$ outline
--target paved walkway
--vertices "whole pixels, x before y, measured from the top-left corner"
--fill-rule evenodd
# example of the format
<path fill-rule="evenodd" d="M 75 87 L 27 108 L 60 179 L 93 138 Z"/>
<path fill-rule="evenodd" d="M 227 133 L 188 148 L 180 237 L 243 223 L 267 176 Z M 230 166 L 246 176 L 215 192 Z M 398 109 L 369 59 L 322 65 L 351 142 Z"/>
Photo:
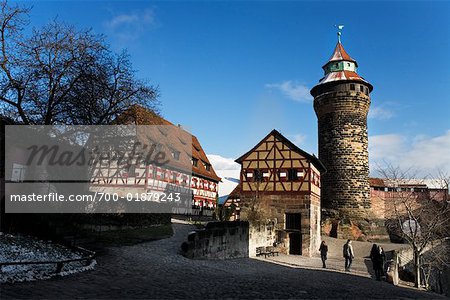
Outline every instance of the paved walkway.
<path fill-rule="evenodd" d="M 328 257 L 326 264 L 327 266 L 326 271 L 330 271 L 343 273 L 350 274 L 371 278 L 375 275 L 372 268 L 372 263 L 370 259 L 366 259 L 360 258 L 353 260 L 351 269 L 350 273 L 345 271 L 344 263 L 344 259 L 333 257 Z M 278 256 L 263 258 L 259 256 L 258 260 L 263 260 L 290 267 L 314 270 L 326 270 L 322 268 L 322 262 L 320 257 L 312 257 L 310 258 L 297 255 L 287 255 L 281 254 Z"/>
<path fill-rule="evenodd" d="M 64 277 L 52 278 L 51 280 L 1 285 L 0 290 L 0 299 L 75 299 L 186 299 L 241 298 L 250 299 L 259 298 L 272 299 L 289 298 L 293 299 L 306 298 L 329 298 L 365 299 L 369 298 L 388 299 L 404 299 L 413 298 L 430 299 L 443 298 L 438 295 L 401 287 L 396 287 L 384 282 L 379 282 L 370 278 L 320 269 L 314 270 L 276 264 L 270 261 L 252 259 L 214 260 L 190 260 L 178 254 L 181 242 L 185 240 L 188 232 L 194 228 L 186 224 L 174 224 L 174 236 L 167 239 L 131 246 L 109 248 L 107 253 L 97 258 L 98 265 L 95 270 Z M 303 265 L 306 261 L 298 260 Z M 311 264 L 317 263 L 311 259 Z"/>

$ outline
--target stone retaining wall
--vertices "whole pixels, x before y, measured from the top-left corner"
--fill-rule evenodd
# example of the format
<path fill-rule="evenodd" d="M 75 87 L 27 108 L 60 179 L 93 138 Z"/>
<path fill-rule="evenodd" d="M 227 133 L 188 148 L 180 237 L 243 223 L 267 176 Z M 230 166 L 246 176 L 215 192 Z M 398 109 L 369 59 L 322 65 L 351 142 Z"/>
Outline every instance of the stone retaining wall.
<path fill-rule="evenodd" d="M 208 223 L 205 229 L 198 230 L 191 232 L 188 236 L 188 241 L 183 243 L 181 246 L 182 254 L 186 257 L 194 259 L 223 259 L 249 257 L 249 222 L 237 221 L 231 222 L 214 222 Z"/>
<path fill-rule="evenodd" d="M 432 268 L 428 284 L 429 284 L 428 288 L 432 291 L 450 296 L 450 267 L 446 267 L 441 265 L 436 265 L 432 267 Z M 411 277 L 410 280 L 414 280 L 413 252 L 411 248 L 405 248 L 403 249 L 395 250 L 394 253 L 395 260 L 397 264 L 397 269 L 401 278 L 408 275 Z M 423 258 L 427 261 L 432 261 L 433 257 L 430 256 L 433 251 L 429 251 L 431 247 L 430 246 L 423 255 Z M 435 247 L 438 247 L 437 251 L 446 251 L 445 244 L 442 244 Z M 422 271 L 421 278 L 424 283 L 424 274 Z"/>

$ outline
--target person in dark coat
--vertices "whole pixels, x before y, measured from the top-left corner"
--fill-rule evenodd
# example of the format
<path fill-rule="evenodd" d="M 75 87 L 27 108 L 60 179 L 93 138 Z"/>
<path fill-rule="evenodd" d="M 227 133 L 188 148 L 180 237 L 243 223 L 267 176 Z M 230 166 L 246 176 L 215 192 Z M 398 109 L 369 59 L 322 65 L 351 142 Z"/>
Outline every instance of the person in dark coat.
<path fill-rule="evenodd" d="M 321 259 L 323 264 L 323 268 L 326 268 L 326 262 L 327 258 L 328 246 L 327 246 L 325 241 L 322 241 L 319 250 L 321 255 Z"/>
<path fill-rule="evenodd" d="M 378 267 L 377 267 L 379 271 L 379 280 L 381 280 L 381 277 L 385 276 L 384 271 L 384 267 L 386 260 L 386 256 L 384 251 L 382 247 L 378 245 L 379 259 L 377 263 L 378 263 Z"/>
<path fill-rule="evenodd" d="M 371 260 L 372 260 L 374 272 L 375 272 L 376 280 L 381 280 L 381 278 L 384 274 L 385 253 L 382 247 L 378 245 L 374 244 L 373 244 L 370 255 Z"/>
<path fill-rule="evenodd" d="M 379 257 L 379 253 L 378 246 L 377 244 L 373 244 L 372 249 L 371 247 L 370 258 L 371 260 L 373 265 L 373 269 L 375 273 L 376 279 L 379 280 L 379 269 L 378 271 L 379 264 L 378 262 L 380 258 Z"/>

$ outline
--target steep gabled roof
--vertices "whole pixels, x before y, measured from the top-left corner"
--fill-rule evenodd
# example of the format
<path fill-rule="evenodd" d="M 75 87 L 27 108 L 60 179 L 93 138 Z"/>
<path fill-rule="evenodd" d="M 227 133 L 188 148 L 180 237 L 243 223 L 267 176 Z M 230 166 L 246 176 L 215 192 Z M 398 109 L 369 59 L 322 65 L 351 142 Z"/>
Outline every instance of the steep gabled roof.
<path fill-rule="evenodd" d="M 279 132 L 274 129 L 256 145 L 250 150 L 235 160 L 236 163 L 242 164 L 242 161 L 249 155 L 254 151 L 266 140 L 272 135 L 273 135 L 278 139 L 289 147 L 292 151 L 296 152 L 306 158 L 322 173 L 326 172 L 326 168 L 325 167 L 319 159 L 314 155 L 312 155 L 306 152 L 298 147 L 285 137 Z"/>
<path fill-rule="evenodd" d="M 366 80 L 358 74 L 356 70 L 358 66 L 356 60 L 351 57 L 345 50 L 339 40 L 330 58 L 322 67 L 325 73 L 324 77 L 320 79 L 318 84 L 311 89 L 311 93 L 314 97 L 319 89 L 320 91 L 320 87 L 330 84 L 338 84 L 344 82 L 350 82 L 363 83 L 368 86 L 370 93 L 373 89 L 373 86 Z"/>
<path fill-rule="evenodd" d="M 241 183 L 239 183 L 228 196 L 227 200 L 230 199 L 239 199 L 240 197 L 241 187 L 242 187 Z"/>
<path fill-rule="evenodd" d="M 343 46 L 340 42 L 338 42 L 333 52 L 333 53 L 328 61 L 324 66 L 330 62 L 341 61 L 346 60 L 344 61 L 349 61 L 354 62 L 357 66 L 357 63 L 345 50 Z"/>
<path fill-rule="evenodd" d="M 165 125 L 165 128 L 155 128 L 146 130 L 146 138 L 156 141 L 165 141 L 164 147 L 167 155 L 171 155 L 171 149 L 180 152 L 180 161 L 171 160 L 169 164 L 175 167 L 180 168 L 188 166 L 191 168 L 194 175 L 215 181 L 221 181 L 215 172 L 199 141 L 196 136 L 192 135 L 186 131 L 180 126 L 175 125 L 157 114 L 139 105 L 134 105 L 115 120 L 114 124 L 156 125 Z M 190 160 L 191 157 L 198 160 L 197 166 L 193 166 Z M 204 163 L 211 166 L 208 171 L 204 165 Z"/>

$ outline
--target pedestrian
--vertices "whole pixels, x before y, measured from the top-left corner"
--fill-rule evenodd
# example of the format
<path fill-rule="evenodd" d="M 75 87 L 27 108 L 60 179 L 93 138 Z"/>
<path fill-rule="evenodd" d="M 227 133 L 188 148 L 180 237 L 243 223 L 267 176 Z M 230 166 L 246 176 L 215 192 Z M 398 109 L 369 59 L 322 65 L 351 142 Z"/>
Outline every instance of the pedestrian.
<path fill-rule="evenodd" d="M 345 259 L 345 271 L 350 271 L 351 266 L 354 255 L 353 249 L 351 244 L 351 240 L 349 239 L 345 245 L 344 243 L 343 250 L 343 255 Z"/>
<path fill-rule="evenodd" d="M 386 259 L 386 256 L 384 251 L 382 247 L 380 246 L 378 246 L 378 257 L 379 257 L 378 261 L 378 265 L 379 279 L 377 280 L 381 280 L 382 279 L 380 278 L 385 276 L 384 270 L 384 267 Z"/>
<path fill-rule="evenodd" d="M 382 276 L 384 276 L 385 254 L 383 249 L 380 245 L 373 244 L 370 255 L 371 260 L 372 260 L 374 272 L 375 272 L 376 280 L 380 281 Z"/>
<path fill-rule="evenodd" d="M 326 268 L 326 263 L 327 257 L 328 247 L 325 241 L 322 241 L 319 250 L 321 255 L 321 259 L 323 264 L 323 268 Z"/>
<path fill-rule="evenodd" d="M 379 248 L 377 244 L 373 244 L 370 254 L 370 258 L 372 262 L 373 266 L 373 271 L 374 269 L 375 275 L 377 280 L 380 280 L 380 271 L 379 267 L 380 255 Z"/>

